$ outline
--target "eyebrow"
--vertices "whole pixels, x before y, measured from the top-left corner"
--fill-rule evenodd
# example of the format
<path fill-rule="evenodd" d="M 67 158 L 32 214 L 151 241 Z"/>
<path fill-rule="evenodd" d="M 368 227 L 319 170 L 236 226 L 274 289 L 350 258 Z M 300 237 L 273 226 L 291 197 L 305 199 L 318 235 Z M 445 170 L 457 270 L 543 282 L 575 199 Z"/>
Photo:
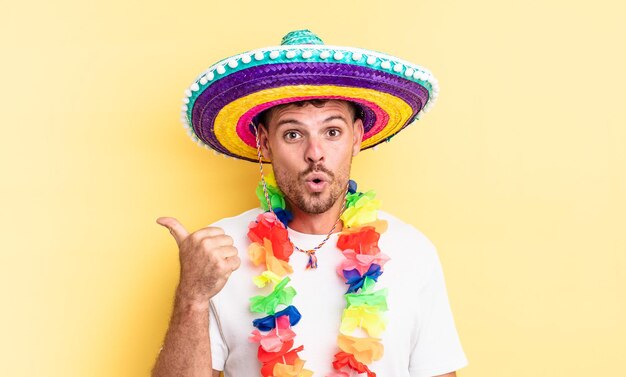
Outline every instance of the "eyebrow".
<path fill-rule="evenodd" d="M 331 122 L 329 121 L 335 120 L 337 119 L 342 121 L 347 125 L 349 124 L 347 120 L 341 115 L 334 115 L 329 117 L 324 120 L 324 123 Z"/>
<path fill-rule="evenodd" d="M 278 122 L 276 126 L 276 128 L 280 127 L 281 125 L 288 124 L 300 125 L 304 125 L 303 123 L 295 119 L 289 118 L 285 119 L 283 119 Z M 334 120 L 338 120 L 337 119 L 342 121 L 348 125 L 348 123 L 346 119 L 341 115 L 334 115 L 327 118 L 323 121 L 323 123 L 327 123 Z"/>
<path fill-rule="evenodd" d="M 287 118 L 288 119 L 283 119 L 278 122 L 276 126 L 276 128 L 280 127 L 282 125 L 287 124 L 304 125 L 304 124 L 295 119 Z"/>

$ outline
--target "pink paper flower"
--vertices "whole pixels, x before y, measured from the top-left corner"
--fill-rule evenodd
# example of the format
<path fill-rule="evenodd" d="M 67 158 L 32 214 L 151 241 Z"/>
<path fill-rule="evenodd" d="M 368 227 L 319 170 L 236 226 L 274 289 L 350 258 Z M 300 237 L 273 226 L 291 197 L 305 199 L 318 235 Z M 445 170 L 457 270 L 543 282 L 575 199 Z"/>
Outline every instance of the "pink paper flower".
<path fill-rule="evenodd" d="M 265 335 L 261 334 L 259 330 L 254 330 L 249 338 L 250 342 L 259 342 L 261 347 L 268 352 L 279 352 L 283 345 L 283 343 L 293 340 L 296 334 L 290 328 L 290 322 L 288 316 L 285 315 L 277 318 L 277 327 L 273 329 Z"/>
<path fill-rule="evenodd" d="M 346 259 L 342 261 L 337 268 L 337 272 L 342 278 L 344 277 L 343 270 L 351 270 L 355 269 L 358 270 L 360 275 L 365 274 L 373 263 L 377 264 L 382 267 L 390 258 L 386 254 L 380 253 L 375 255 L 357 254 L 354 250 L 349 249 L 341 251 Z"/>

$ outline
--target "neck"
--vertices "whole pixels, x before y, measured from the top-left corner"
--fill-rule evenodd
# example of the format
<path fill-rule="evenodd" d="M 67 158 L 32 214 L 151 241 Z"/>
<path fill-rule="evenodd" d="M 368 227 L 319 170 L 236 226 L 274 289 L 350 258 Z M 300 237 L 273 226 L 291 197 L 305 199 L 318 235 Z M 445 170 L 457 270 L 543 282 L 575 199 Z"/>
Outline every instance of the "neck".
<path fill-rule="evenodd" d="M 330 209 L 323 213 L 317 214 L 312 214 L 304 212 L 292 204 L 291 209 L 293 216 L 293 218 L 288 227 L 298 232 L 307 234 L 324 235 L 328 234 L 337 221 L 341 211 L 343 203 L 343 197 L 341 197 Z M 339 221 L 333 232 L 338 232 L 342 230 L 342 221 Z"/>

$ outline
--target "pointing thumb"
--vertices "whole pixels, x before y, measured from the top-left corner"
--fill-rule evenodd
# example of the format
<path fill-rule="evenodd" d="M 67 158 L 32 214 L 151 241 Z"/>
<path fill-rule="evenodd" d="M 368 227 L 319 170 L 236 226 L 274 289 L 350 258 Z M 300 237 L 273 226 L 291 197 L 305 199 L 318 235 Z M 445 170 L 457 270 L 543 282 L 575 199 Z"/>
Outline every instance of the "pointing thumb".
<path fill-rule="evenodd" d="M 155 221 L 159 224 L 169 229 L 170 232 L 176 241 L 179 246 L 183 240 L 189 235 L 188 231 L 185 228 L 178 220 L 172 217 L 160 217 Z"/>

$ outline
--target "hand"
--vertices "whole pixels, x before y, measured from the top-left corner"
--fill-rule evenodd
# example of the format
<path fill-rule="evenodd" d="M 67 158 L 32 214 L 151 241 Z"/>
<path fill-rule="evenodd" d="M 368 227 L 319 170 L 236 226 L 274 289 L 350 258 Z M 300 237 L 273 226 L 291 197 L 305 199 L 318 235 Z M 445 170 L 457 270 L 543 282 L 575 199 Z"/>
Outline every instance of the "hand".
<path fill-rule="evenodd" d="M 178 299 L 186 300 L 193 304 L 208 306 L 210 298 L 217 294 L 223 288 L 231 273 L 240 266 L 240 260 L 237 249 L 233 246 L 233 239 L 224 233 L 223 229 L 216 227 L 208 227 L 200 229 L 190 234 L 181 223 L 174 218 L 168 217 L 161 217 L 157 219 L 157 223 L 169 229 L 179 248 L 179 254 L 181 269 L 179 286 L 177 290 Z"/>

